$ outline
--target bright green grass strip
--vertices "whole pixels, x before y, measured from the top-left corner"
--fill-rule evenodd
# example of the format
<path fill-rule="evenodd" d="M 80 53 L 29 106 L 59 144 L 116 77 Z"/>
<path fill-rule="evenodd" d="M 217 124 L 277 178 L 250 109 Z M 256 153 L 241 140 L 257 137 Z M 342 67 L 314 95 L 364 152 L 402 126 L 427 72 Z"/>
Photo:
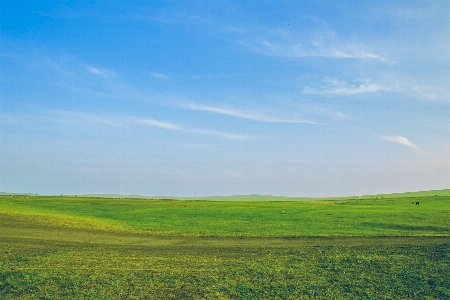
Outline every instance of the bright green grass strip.
<path fill-rule="evenodd" d="M 99 230 L 116 231 L 121 231 L 130 230 L 131 228 L 126 229 L 124 225 L 111 219 L 100 218 L 91 214 L 81 214 L 77 211 L 77 207 L 68 202 L 63 203 L 56 201 L 46 201 L 46 198 L 21 199 L 16 197 L 7 199 L 0 198 L 0 215 L 13 217 L 15 221 L 27 226 L 60 227 L 66 228 Z M 68 212 L 63 212 L 61 208 L 71 206 L 72 213 Z"/>
<path fill-rule="evenodd" d="M 167 235 L 202 236 L 247 236 L 270 237 L 309 236 L 449 236 L 450 229 L 450 197 L 432 197 L 385 199 L 346 199 L 319 201 L 277 201 L 273 202 L 261 201 L 188 201 L 65 197 L 0 198 L 0 213 L 14 214 L 52 218 L 55 226 L 85 226 L 97 229 L 123 231 L 128 230 Z M 410 202 L 420 201 L 420 205 L 411 206 Z"/>

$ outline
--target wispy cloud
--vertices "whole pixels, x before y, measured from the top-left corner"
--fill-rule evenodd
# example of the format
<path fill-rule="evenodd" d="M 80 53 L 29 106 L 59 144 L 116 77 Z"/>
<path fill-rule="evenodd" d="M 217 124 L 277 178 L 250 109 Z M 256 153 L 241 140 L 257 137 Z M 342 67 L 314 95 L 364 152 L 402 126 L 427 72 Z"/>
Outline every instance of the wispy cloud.
<path fill-rule="evenodd" d="M 184 130 L 184 128 L 179 126 L 175 124 L 165 122 L 157 121 L 152 119 L 148 119 L 132 117 L 129 119 L 132 124 L 140 125 L 145 126 L 150 126 L 155 127 L 172 130 Z"/>
<path fill-rule="evenodd" d="M 98 68 L 88 65 L 86 65 L 86 69 L 92 74 L 98 75 L 106 77 L 115 75 L 115 72 L 109 69 L 105 68 Z"/>
<path fill-rule="evenodd" d="M 322 124 L 317 122 L 297 118 L 293 119 L 289 119 L 275 118 L 257 113 L 247 113 L 239 111 L 232 109 L 222 108 L 197 104 L 188 103 L 190 104 L 185 104 L 180 106 L 187 109 L 200 111 L 204 111 L 219 114 L 231 116 L 260 122 L 281 123 L 293 123 L 318 124 Z"/>
<path fill-rule="evenodd" d="M 400 136 L 380 136 L 380 138 L 385 140 L 401 144 L 418 150 L 420 149 L 418 146 L 409 141 L 406 137 Z"/>
<path fill-rule="evenodd" d="M 148 126 L 157 127 L 164 129 L 187 132 L 195 134 L 216 136 L 227 139 L 238 140 L 246 140 L 251 138 L 250 136 L 230 133 L 218 131 L 202 129 L 189 128 L 170 123 L 158 121 L 152 119 L 138 118 L 132 117 L 130 119 L 132 124 L 144 126 Z"/>
<path fill-rule="evenodd" d="M 152 71 L 151 76 L 159 79 L 167 79 L 168 77 L 168 76 L 162 73 L 157 72 L 153 72 Z"/>
<path fill-rule="evenodd" d="M 28 80 L 35 80 L 39 77 L 39 82 L 49 90 L 47 94 L 51 94 L 57 91 L 63 92 L 69 95 L 75 95 L 87 101 L 94 99 L 104 100 L 107 98 L 117 98 L 122 97 L 128 99 L 143 99 L 142 92 L 133 85 L 129 83 L 115 71 L 109 68 L 96 66 L 82 61 L 70 55 L 41 54 L 39 51 L 37 54 L 31 53 L 28 57 L 24 55 L 21 59 L 21 63 L 22 71 L 32 75 L 25 77 Z"/>
<path fill-rule="evenodd" d="M 162 129 L 184 132 L 193 134 L 214 136 L 232 140 L 247 140 L 255 138 L 248 135 L 244 135 L 225 132 L 206 129 L 199 129 L 186 127 L 172 123 L 146 118 L 131 116 L 123 116 L 119 117 L 109 116 L 102 116 L 95 114 L 76 112 L 77 111 L 47 109 L 33 108 L 40 111 L 45 114 L 37 119 L 55 122 L 59 122 L 69 124 L 77 124 L 85 126 L 89 123 L 94 123 L 110 127 L 154 127 Z"/>
<path fill-rule="evenodd" d="M 67 110 L 45 109 L 37 108 L 35 107 L 33 108 L 46 114 L 45 119 L 49 121 L 68 123 L 75 123 L 86 124 L 86 122 L 91 122 L 112 127 L 119 127 L 123 125 L 113 118 L 109 118 L 101 116 L 95 114 L 85 113 Z"/>
<path fill-rule="evenodd" d="M 235 134 L 217 131 L 210 130 L 194 129 L 187 129 L 186 131 L 198 134 L 205 135 L 210 135 L 224 138 L 228 139 L 237 140 L 247 140 L 255 138 L 247 135 L 245 135 Z"/>
<path fill-rule="evenodd" d="M 326 96 L 348 96 L 352 95 L 369 93 L 382 92 L 391 92 L 397 90 L 393 87 L 373 82 L 370 80 L 365 80 L 361 83 L 353 84 L 349 84 L 344 81 L 340 81 L 336 79 L 327 79 L 326 84 L 316 88 L 307 86 L 303 90 L 303 94 L 312 94 Z"/>
<path fill-rule="evenodd" d="M 94 66 L 81 61 L 76 58 L 69 56 L 65 56 L 58 60 L 47 58 L 46 61 L 39 61 L 40 67 L 45 69 L 49 65 L 54 70 L 52 75 L 47 77 L 47 83 L 56 86 L 60 89 L 87 99 L 87 98 L 105 100 L 106 98 L 115 99 L 119 98 L 134 99 L 146 99 L 141 90 L 126 80 L 118 73 L 110 68 Z M 87 73 L 92 76 L 86 76 Z"/>
<path fill-rule="evenodd" d="M 353 42 L 339 42 L 327 40 L 320 39 L 316 39 L 311 42 L 312 48 L 310 56 L 319 56 L 333 58 L 365 59 L 370 60 L 377 60 L 383 62 L 387 62 L 387 59 L 380 55 L 374 52 L 366 50 L 366 47 L 360 44 Z"/>
<path fill-rule="evenodd" d="M 349 115 L 345 114 L 341 112 L 336 112 L 332 115 L 336 118 L 339 119 L 348 119 L 353 118 Z"/>
<path fill-rule="evenodd" d="M 355 45 L 339 46 L 326 45 L 319 43 L 312 42 L 306 45 L 307 47 L 302 43 L 277 42 L 266 39 L 258 39 L 254 41 L 241 41 L 238 43 L 258 53 L 271 56 L 276 56 L 290 58 L 317 57 L 344 59 L 359 59 L 376 60 L 384 62 L 387 62 L 387 59 L 373 52 L 363 50 L 359 47 Z"/>
<path fill-rule="evenodd" d="M 373 50 L 368 50 L 368 46 L 355 41 L 350 41 L 338 36 L 335 31 L 330 28 L 327 23 L 323 21 L 311 20 L 313 24 L 311 29 L 307 30 L 300 28 L 296 31 L 292 31 L 278 28 L 274 29 L 262 30 L 258 33 L 243 31 L 247 36 L 238 40 L 239 44 L 257 53 L 265 55 L 290 58 L 319 57 L 341 59 L 349 59 L 372 60 L 383 62 L 390 62 L 387 58 Z"/>

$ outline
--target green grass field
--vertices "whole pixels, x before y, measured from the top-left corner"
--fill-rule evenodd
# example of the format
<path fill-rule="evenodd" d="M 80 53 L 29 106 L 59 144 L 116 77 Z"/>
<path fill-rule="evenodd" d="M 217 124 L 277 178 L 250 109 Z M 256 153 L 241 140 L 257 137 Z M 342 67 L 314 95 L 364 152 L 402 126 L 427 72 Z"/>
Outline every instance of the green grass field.
<path fill-rule="evenodd" d="M 327 199 L 300 199 L 269 197 L 255 195 L 196 200 L 190 199 L 163 199 L 78 197 L 0 196 L 0 299 L 450 299 L 450 190 L 426 192 Z"/>

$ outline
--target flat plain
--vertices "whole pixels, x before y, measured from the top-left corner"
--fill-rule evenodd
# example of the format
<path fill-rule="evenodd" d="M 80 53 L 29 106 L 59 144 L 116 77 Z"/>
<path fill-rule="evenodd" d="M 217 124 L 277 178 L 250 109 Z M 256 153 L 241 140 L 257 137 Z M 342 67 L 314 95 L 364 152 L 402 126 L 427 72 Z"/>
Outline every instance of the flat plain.
<path fill-rule="evenodd" d="M 251 195 L 247 196 L 177 199 L 120 198 L 68 196 L 54 197 L 22 195 L 0 196 L 0 299 L 450 299 L 450 190 L 428 192 L 339 198 L 311 199 Z"/>

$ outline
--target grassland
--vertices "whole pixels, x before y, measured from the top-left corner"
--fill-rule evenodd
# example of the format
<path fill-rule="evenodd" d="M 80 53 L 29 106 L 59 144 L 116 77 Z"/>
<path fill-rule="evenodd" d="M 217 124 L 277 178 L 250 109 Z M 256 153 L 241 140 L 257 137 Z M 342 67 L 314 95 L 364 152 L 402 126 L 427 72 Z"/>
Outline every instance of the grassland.
<path fill-rule="evenodd" d="M 212 199 L 200 201 L 82 197 L 58 197 L 0 196 L 0 299 L 450 299 L 450 199 L 449 190 L 427 193 L 390 195 L 313 200 L 276 198 L 262 199 Z M 409 203 L 421 202 L 418 206 Z"/>

